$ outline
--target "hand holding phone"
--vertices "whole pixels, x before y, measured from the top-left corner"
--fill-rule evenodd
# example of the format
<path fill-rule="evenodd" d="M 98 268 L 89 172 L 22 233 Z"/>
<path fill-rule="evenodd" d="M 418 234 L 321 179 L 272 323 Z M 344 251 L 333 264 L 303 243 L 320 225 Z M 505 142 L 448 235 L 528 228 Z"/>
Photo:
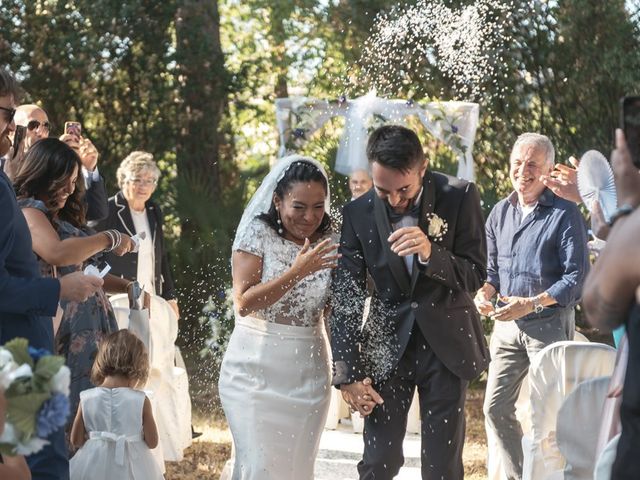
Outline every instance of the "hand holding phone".
<path fill-rule="evenodd" d="M 77 137 L 81 137 L 82 131 L 81 125 L 79 122 L 71 121 L 67 121 L 66 123 L 65 121 L 64 133 L 70 135 L 76 136 Z"/>

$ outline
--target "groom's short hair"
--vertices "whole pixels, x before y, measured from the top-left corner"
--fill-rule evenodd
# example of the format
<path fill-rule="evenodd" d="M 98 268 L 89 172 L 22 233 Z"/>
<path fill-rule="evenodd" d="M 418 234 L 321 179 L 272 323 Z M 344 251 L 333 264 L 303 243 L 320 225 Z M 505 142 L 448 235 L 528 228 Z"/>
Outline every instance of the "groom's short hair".
<path fill-rule="evenodd" d="M 376 162 L 385 167 L 403 171 L 407 171 L 417 165 L 422 165 L 426 159 L 419 139 L 416 133 L 412 130 L 399 125 L 385 125 L 378 128 L 370 135 L 367 146 L 366 152 L 369 163 Z"/>

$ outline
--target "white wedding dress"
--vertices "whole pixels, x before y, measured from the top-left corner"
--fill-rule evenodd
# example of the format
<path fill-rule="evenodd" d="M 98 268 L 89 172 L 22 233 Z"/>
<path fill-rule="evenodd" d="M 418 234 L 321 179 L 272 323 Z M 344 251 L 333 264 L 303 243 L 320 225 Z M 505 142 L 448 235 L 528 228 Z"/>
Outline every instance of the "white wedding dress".
<path fill-rule="evenodd" d="M 322 319 L 328 297 L 331 274 L 329 270 L 322 270 L 301 280 L 276 303 L 247 317 L 236 316 L 235 326 L 221 367 L 219 386 L 220 398 L 234 439 L 235 455 L 232 480 L 311 480 L 316 456 L 329 405 L 330 395 L 330 373 L 326 341 Z M 283 238 L 261 220 L 253 219 L 248 226 L 248 232 L 234 248 L 261 257 L 263 261 L 262 283 L 280 276 L 291 266 L 302 247 Z"/>

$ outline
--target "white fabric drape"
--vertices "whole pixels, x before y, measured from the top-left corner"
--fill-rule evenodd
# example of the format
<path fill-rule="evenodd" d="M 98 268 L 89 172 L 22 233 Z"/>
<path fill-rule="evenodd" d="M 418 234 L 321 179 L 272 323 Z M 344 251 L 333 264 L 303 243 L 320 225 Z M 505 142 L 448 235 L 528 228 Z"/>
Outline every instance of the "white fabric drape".
<path fill-rule="evenodd" d="M 436 138 L 451 147 L 458 159 L 458 167 L 457 176 L 471 181 L 475 179 L 472 151 L 479 120 L 479 105 L 475 103 L 461 102 L 431 102 L 423 104 L 397 99 L 386 99 L 377 97 L 373 91 L 366 95 L 352 100 L 342 99 L 336 102 L 302 97 L 281 98 L 276 100 L 276 117 L 280 141 L 279 156 L 287 155 L 306 142 L 311 135 L 333 117 L 342 116 L 346 118 L 344 131 L 341 137 L 336 159 L 335 170 L 345 176 L 358 169 L 368 170 L 365 148 L 370 129 L 385 123 L 403 123 L 406 117 L 417 116 L 426 129 Z"/>

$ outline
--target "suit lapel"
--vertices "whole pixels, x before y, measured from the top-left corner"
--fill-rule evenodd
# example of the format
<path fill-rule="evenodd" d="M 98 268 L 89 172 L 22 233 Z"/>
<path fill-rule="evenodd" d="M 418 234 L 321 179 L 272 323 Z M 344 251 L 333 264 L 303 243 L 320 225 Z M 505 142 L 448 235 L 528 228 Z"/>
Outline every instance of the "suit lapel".
<path fill-rule="evenodd" d="M 434 211 L 435 205 L 435 198 L 436 194 L 435 189 L 435 182 L 433 176 L 430 171 L 426 171 L 423 181 L 423 191 L 421 201 L 420 214 L 418 220 L 418 225 L 426 235 L 428 232 L 429 220 L 431 215 Z M 414 290 L 419 274 L 419 268 L 417 256 L 415 254 L 411 278 L 411 291 Z"/>
<path fill-rule="evenodd" d="M 126 200 L 120 191 L 119 193 L 116 194 L 115 200 L 115 204 L 117 208 L 117 214 L 123 227 L 127 230 L 127 234 L 130 236 L 135 236 L 135 229 L 129 208 Z"/>
<path fill-rule="evenodd" d="M 374 194 L 374 209 L 376 224 L 383 251 L 387 258 L 390 269 L 397 283 L 403 291 L 408 293 L 410 288 L 410 280 L 406 266 L 403 259 L 395 253 L 391 251 L 389 243 L 387 239 L 392 232 L 392 228 L 388 216 L 383 200 Z"/>

